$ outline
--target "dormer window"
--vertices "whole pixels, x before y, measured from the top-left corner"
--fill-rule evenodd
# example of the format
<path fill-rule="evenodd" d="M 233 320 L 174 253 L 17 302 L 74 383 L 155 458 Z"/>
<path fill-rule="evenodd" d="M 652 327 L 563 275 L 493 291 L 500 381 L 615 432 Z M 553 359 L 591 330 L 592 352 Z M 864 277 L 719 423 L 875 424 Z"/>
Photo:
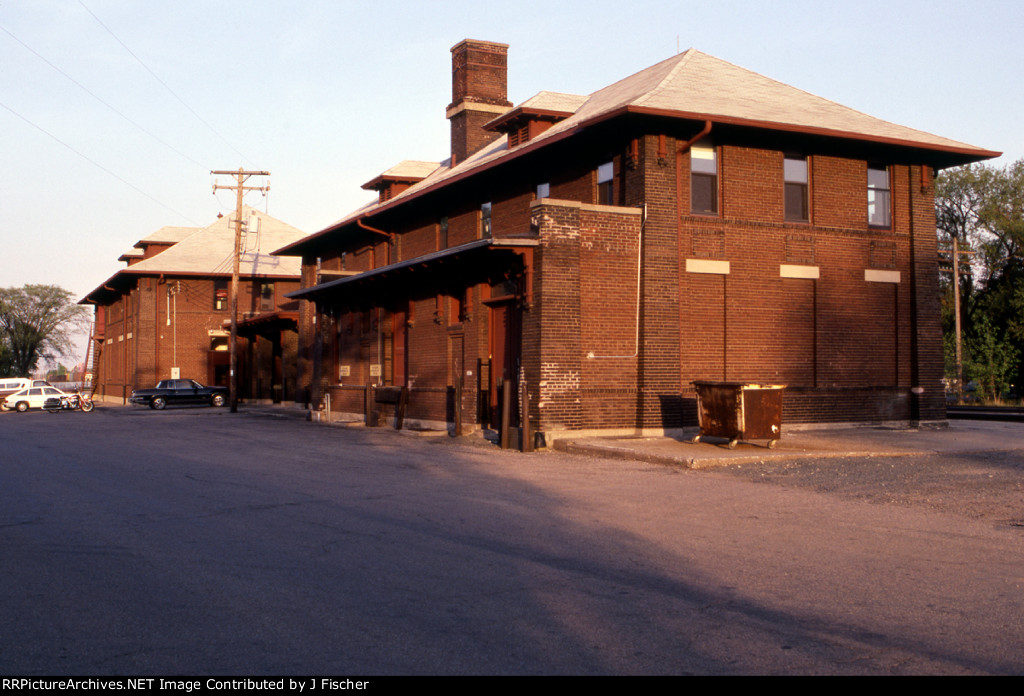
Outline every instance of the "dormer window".
<path fill-rule="evenodd" d="M 541 92 L 520 105 L 484 125 L 484 129 L 507 134 L 509 148 L 520 146 L 535 138 L 557 123 L 571 116 L 587 98 L 582 96 L 547 92 Z"/>
<path fill-rule="evenodd" d="M 530 129 L 531 124 L 527 123 L 516 129 L 512 130 L 508 133 L 508 137 L 509 147 L 514 147 L 526 142 L 531 138 Z"/>
<path fill-rule="evenodd" d="M 370 181 L 362 185 L 363 190 L 376 190 L 379 194 L 378 203 L 387 202 L 407 189 L 423 180 L 438 167 L 438 163 L 415 161 L 405 161 L 379 175 Z"/>

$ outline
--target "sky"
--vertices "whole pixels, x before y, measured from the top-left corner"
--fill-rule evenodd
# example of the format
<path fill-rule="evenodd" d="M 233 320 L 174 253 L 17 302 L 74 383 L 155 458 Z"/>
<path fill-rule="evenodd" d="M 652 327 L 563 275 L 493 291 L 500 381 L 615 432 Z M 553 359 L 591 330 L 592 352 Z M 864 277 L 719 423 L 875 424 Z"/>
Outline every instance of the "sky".
<path fill-rule="evenodd" d="M 0 287 L 54 283 L 82 297 L 124 266 L 116 260 L 138 240 L 165 226 L 206 226 L 235 207 L 232 191 L 213 191 L 211 170 L 246 169 L 270 171 L 268 194 L 250 193 L 245 202 L 305 232 L 315 233 L 376 196 L 359 186 L 404 159 L 441 161 L 449 154 L 449 126 L 443 113 L 451 98 L 450 48 L 466 37 L 509 44 L 509 100 L 517 104 L 542 90 L 588 94 L 690 47 L 880 118 L 1005 154 L 990 163 L 1000 167 L 1024 158 L 1024 100 L 1020 72 L 1024 62 L 1024 3 L 1019 0 L 755 1 L 556 0 L 507 3 L 322 0 L 178 0 L 158 3 L 135 0 L 0 0 Z"/>

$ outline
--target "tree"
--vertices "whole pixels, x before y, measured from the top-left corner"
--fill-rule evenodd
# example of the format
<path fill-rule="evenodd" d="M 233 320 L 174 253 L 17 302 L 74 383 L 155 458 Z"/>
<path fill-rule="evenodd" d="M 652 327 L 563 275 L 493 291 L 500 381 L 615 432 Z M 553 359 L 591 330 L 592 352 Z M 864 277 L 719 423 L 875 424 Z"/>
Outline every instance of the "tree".
<path fill-rule="evenodd" d="M 959 278 L 961 301 L 961 321 L 969 355 L 965 358 L 966 378 L 978 381 L 989 398 L 997 398 L 1007 392 L 1019 391 L 1024 383 L 1024 269 L 1024 159 L 1001 169 L 980 164 L 951 169 L 940 174 L 936 182 L 936 215 L 940 236 L 950 241 L 955 238 L 961 246 L 975 252 L 969 265 L 970 271 Z M 953 316 L 950 299 L 952 284 L 946 283 L 947 295 L 943 309 L 943 322 L 947 335 L 952 334 Z"/>
<path fill-rule="evenodd" d="M 7 341 L 5 336 L 0 336 L 0 377 L 14 376 L 13 365 L 13 357 L 7 345 Z"/>
<path fill-rule="evenodd" d="M 0 331 L 9 361 L 7 376 L 27 376 L 34 370 L 40 359 L 54 358 L 67 353 L 71 347 L 71 338 L 76 331 L 84 326 L 87 320 L 87 308 L 75 304 L 72 293 L 62 288 L 46 285 L 27 285 L 22 288 L 0 288 Z"/>
<path fill-rule="evenodd" d="M 989 279 L 1019 267 L 1024 259 L 1024 159 L 999 170 L 994 170 L 985 190 L 985 198 L 979 212 L 979 221 L 985 233 L 981 241 L 983 256 Z"/>

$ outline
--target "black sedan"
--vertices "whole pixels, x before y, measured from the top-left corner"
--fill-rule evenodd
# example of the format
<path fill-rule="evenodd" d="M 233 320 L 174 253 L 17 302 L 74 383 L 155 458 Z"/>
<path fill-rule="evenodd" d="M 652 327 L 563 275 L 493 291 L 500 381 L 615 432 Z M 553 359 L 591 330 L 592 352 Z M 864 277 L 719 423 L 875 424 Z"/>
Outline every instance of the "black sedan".
<path fill-rule="evenodd" d="M 228 392 L 226 388 L 217 386 L 213 387 L 207 387 L 193 380 L 185 379 L 161 380 L 155 388 L 138 390 L 133 391 L 130 400 L 134 404 L 147 405 L 156 410 L 164 409 L 168 404 L 208 404 L 214 407 L 220 407 L 226 405 L 228 398 Z"/>

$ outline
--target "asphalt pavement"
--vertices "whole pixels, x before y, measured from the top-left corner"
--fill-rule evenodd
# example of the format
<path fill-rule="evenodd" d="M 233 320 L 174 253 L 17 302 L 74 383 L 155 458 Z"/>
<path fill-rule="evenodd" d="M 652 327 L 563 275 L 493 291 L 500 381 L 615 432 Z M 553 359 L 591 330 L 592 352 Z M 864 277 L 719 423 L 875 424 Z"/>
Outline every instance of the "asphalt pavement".
<path fill-rule="evenodd" d="M 275 674 L 373 675 L 384 674 L 1024 674 L 1024 522 L 1021 424 L 956 424 L 944 431 L 833 430 L 784 433 L 777 449 L 653 438 L 586 439 L 579 446 L 618 447 L 624 454 L 502 451 L 479 437 L 455 439 L 360 427 L 334 428 L 309 423 L 295 410 L 245 406 L 237 416 L 225 409 L 185 408 L 162 411 L 101 406 L 93 414 L 0 414 L 0 626 L 0 674 Z M 999 515 L 933 505 L 932 480 L 935 475 L 949 495 L 961 500 L 965 484 L 980 482 L 1003 493 Z M 722 466 L 693 471 L 690 461 L 715 457 Z M 893 470 L 913 474 L 894 488 Z"/>

